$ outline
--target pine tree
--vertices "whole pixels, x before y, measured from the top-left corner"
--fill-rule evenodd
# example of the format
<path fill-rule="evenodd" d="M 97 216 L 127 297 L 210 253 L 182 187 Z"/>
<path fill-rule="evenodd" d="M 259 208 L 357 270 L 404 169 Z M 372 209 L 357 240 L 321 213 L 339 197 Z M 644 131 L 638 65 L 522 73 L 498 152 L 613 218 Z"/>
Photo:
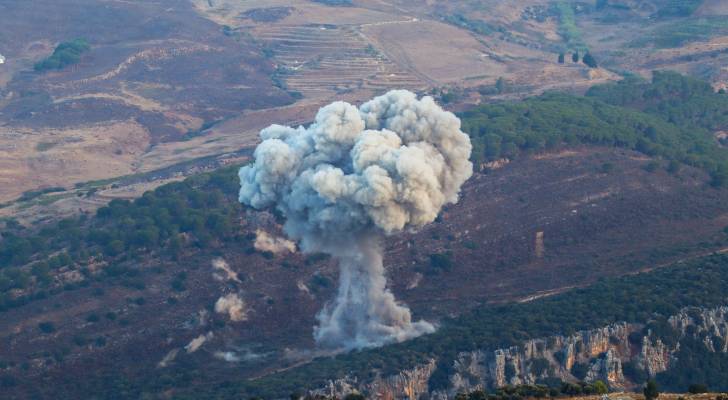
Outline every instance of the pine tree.
<path fill-rule="evenodd" d="M 572 55 L 572 60 L 574 63 L 578 63 L 580 58 L 579 56 L 579 52 L 577 51 L 575 51 Z"/>
<path fill-rule="evenodd" d="M 558 59 L 558 63 L 563 64 L 564 64 L 565 60 L 565 55 L 563 52 L 559 54 Z"/>
<path fill-rule="evenodd" d="M 584 55 L 582 62 L 591 68 L 597 68 L 598 66 L 596 59 L 588 52 Z"/>
<path fill-rule="evenodd" d="M 653 400 L 658 398 L 659 394 L 659 390 L 655 381 L 653 380 L 649 380 L 646 384 L 643 391 L 646 400 Z"/>

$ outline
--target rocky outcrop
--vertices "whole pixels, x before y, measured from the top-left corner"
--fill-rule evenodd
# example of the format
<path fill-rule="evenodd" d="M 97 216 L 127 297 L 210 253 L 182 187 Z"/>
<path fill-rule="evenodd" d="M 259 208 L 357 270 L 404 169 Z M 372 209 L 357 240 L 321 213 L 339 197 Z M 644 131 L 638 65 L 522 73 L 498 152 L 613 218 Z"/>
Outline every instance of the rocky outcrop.
<path fill-rule="evenodd" d="M 642 342 L 642 347 L 640 355 L 637 361 L 638 365 L 648 373 L 648 375 L 653 376 L 668 369 L 671 350 L 666 347 L 660 339 L 652 340 L 647 336 L 644 336 Z"/>
<path fill-rule="evenodd" d="M 413 369 L 403 371 L 396 375 L 382 379 L 377 379 L 368 386 L 366 391 L 374 398 L 388 400 L 405 398 L 411 400 L 416 400 L 429 391 L 428 384 L 429 379 L 436 367 L 436 360 L 431 360 L 427 363 L 419 366 Z"/>
<path fill-rule="evenodd" d="M 420 365 L 408 370 L 404 370 L 395 375 L 389 376 L 385 378 L 379 377 L 368 383 L 360 383 L 357 377 L 348 377 L 331 381 L 326 387 L 310 392 L 315 395 L 319 394 L 331 398 L 342 398 L 347 394 L 354 392 L 367 393 L 369 398 L 373 398 L 385 400 L 403 399 L 416 400 L 429 392 L 428 383 L 429 379 L 436 367 L 436 361 L 433 359 L 426 363 Z"/>
<path fill-rule="evenodd" d="M 579 332 L 570 336 L 556 336 L 526 341 L 523 346 L 485 352 L 481 350 L 459 354 L 454 366 L 456 372 L 451 378 L 452 392 L 461 392 L 484 388 L 495 388 L 507 385 L 533 384 L 542 378 L 555 377 L 567 381 L 583 379 L 587 381 L 603 380 L 614 387 L 622 387 L 624 383 L 622 368 L 622 357 L 630 352 L 629 336 L 636 327 L 621 323 L 594 330 Z M 585 375 L 576 377 L 571 372 L 576 369 Z"/>
<path fill-rule="evenodd" d="M 367 383 L 360 382 L 355 378 L 332 381 L 327 388 L 315 392 L 327 395 L 341 397 L 353 391 L 365 392 L 370 398 L 383 399 L 418 399 L 424 397 L 435 399 L 452 398 L 455 394 L 481 389 L 493 389 L 507 385 L 532 384 L 549 377 L 568 381 L 605 382 L 613 389 L 633 389 L 639 382 L 631 382 L 624 372 L 623 365 L 629 362 L 653 376 L 668 369 L 679 348 L 679 339 L 688 335 L 702 337 L 708 351 L 728 352 L 728 306 L 711 309 L 688 308 L 667 319 L 668 331 L 671 337 L 667 344 L 650 329 L 651 325 L 619 323 L 596 329 L 583 331 L 567 336 L 560 335 L 529 340 L 519 346 L 491 350 L 479 349 L 458 354 L 453 365 L 454 374 L 450 375 L 448 390 L 432 393 L 428 387 L 428 382 L 436 367 L 436 359 L 386 378 L 377 378 Z"/>

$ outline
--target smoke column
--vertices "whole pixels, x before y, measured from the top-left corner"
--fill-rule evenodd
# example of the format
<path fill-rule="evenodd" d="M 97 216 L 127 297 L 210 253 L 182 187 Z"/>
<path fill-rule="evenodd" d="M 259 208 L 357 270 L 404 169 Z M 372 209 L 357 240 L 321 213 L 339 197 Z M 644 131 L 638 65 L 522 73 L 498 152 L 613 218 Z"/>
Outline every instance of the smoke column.
<path fill-rule="evenodd" d="M 387 286 L 380 242 L 383 237 L 404 231 L 415 231 L 433 221 L 445 204 L 457 202 L 461 185 L 472 175 L 470 138 L 460 130 L 460 120 L 451 113 L 444 111 L 429 97 L 418 98 L 410 91 L 396 90 L 370 100 L 358 108 L 345 102 L 335 102 L 320 109 L 313 124 L 306 128 L 273 125 L 261 131 L 262 142 L 255 150 L 253 163 L 240 169 L 241 188 L 238 201 L 259 209 L 274 206 L 287 218 L 283 229 L 291 238 L 299 241 L 304 252 L 326 252 L 339 260 L 340 276 L 337 297 L 318 314 L 314 337 L 319 345 L 339 349 L 365 348 L 401 341 L 434 331 L 434 327 L 426 321 L 413 322 L 408 308 L 397 302 Z"/>

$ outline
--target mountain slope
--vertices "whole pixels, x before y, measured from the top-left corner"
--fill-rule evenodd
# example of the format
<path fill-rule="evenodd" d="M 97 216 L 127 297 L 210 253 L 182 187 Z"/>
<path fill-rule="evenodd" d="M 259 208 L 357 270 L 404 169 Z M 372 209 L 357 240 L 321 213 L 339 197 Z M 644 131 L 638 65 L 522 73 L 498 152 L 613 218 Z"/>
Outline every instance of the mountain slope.
<path fill-rule="evenodd" d="M 489 134 L 517 138 L 523 129 L 585 107 L 630 116 L 634 124 L 623 125 L 619 133 L 635 141 L 590 141 L 588 136 L 574 135 L 575 140 L 549 141 L 554 129 L 523 130 L 543 147 L 516 146 L 515 153 L 496 157 L 483 145 L 484 169 L 465 185 L 460 203 L 446 209 L 437 222 L 420 232 L 387 239 L 385 259 L 393 291 L 412 308 L 414 315 L 439 324 L 441 334 L 375 351 L 329 358 L 315 350 L 311 334 L 316 313 L 333 294 L 336 268 L 326 257 L 255 245 L 262 236 L 281 236 L 279 218 L 274 211 L 256 212 L 238 205 L 235 166 L 163 186 L 132 202 L 115 201 L 95 214 L 45 225 L 25 227 L 7 222 L 0 245 L 0 280 L 2 315 L 0 322 L 0 365 L 12 399 L 36 396 L 129 398 L 166 393 L 197 396 L 211 391 L 224 398 L 236 393 L 278 395 L 303 387 L 312 388 L 353 371 L 369 380 L 371 371 L 387 376 L 437 356 L 440 374 L 459 351 L 514 345 L 523 339 L 565 333 L 547 320 L 491 338 L 487 320 L 498 303 L 515 318 L 522 309 L 510 302 L 538 299 L 613 277 L 664 267 L 678 260 L 700 257 L 728 247 L 728 189 L 710 185 L 709 170 L 681 164 L 672 169 L 668 160 L 635 151 L 628 144 L 676 132 L 676 146 L 709 142 L 711 154 L 722 154 L 717 141 L 700 142 L 703 131 L 682 137 L 683 128 L 652 114 L 578 97 L 548 95 L 518 104 L 495 104 L 463 114 L 465 127 L 477 142 Z M 608 297 L 604 306 L 594 303 L 562 318 L 571 319 L 574 329 L 598 328 L 609 323 L 593 313 L 612 306 Z M 716 294 L 713 288 L 696 288 L 680 305 L 710 306 Z M 244 303 L 237 316 L 216 307 L 220 297 L 235 295 Z M 555 119 L 563 130 L 577 133 L 585 129 L 580 118 Z M 631 316 L 619 318 L 646 323 L 640 305 Z M 644 120 L 666 130 L 651 137 Z M 497 110 L 499 130 L 491 130 L 490 111 Z M 622 308 L 613 309 L 613 318 L 625 314 Z M 722 276 L 704 276 L 719 285 Z M 569 293 L 554 302 L 569 303 Z M 84 373 L 82 383 L 68 378 Z M 671 299 L 667 296 L 644 310 Z"/>

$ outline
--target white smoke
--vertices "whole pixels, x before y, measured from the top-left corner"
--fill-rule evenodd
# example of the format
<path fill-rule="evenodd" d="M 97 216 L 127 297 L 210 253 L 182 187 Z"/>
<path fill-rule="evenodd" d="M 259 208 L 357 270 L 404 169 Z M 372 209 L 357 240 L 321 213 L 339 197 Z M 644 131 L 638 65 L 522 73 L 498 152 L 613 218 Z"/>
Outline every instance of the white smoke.
<path fill-rule="evenodd" d="M 223 281 L 228 280 L 237 282 L 241 283 L 240 279 L 238 278 L 237 273 L 230 268 L 228 264 L 223 258 L 217 258 L 212 261 L 213 270 L 214 268 L 213 276 L 216 280 Z"/>
<path fill-rule="evenodd" d="M 293 253 L 296 251 L 296 247 L 295 243 L 284 238 L 274 236 L 269 234 L 263 230 L 259 229 L 256 232 L 256 239 L 254 243 L 254 249 L 261 251 L 265 251 L 277 254 L 285 252 L 289 252 Z"/>
<path fill-rule="evenodd" d="M 165 368 L 173 361 L 174 361 L 178 354 L 180 350 L 179 348 L 175 348 L 168 352 L 165 356 L 158 364 L 158 368 Z"/>
<path fill-rule="evenodd" d="M 209 332 L 206 334 L 202 334 L 197 337 L 193 339 L 185 346 L 185 350 L 189 353 L 193 353 L 197 351 L 205 342 L 213 338 L 214 336 L 213 332 Z"/>
<path fill-rule="evenodd" d="M 226 352 L 218 351 L 214 353 L 214 357 L 227 362 L 239 362 L 242 360 L 241 359 L 236 353 L 228 351 Z"/>
<path fill-rule="evenodd" d="M 237 294 L 231 293 L 219 298 L 216 302 L 214 308 L 216 313 L 227 314 L 232 321 L 238 322 L 247 320 L 248 316 L 248 312 L 246 304 L 244 302 Z"/>
<path fill-rule="evenodd" d="M 255 162 L 240 169 L 241 187 L 239 201 L 257 208 L 276 206 L 287 219 L 283 229 L 292 239 L 299 240 L 304 252 L 326 252 L 339 259 L 340 269 L 338 296 L 317 315 L 319 323 L 314 333 L 317 343 L 328 347 L 348 349 L 377 346 L 414 337 L 434 331 L 434 327 L 426 321 L 413 322 L 408 307 L 398 303 L 386 286 L 380 243 L 382 236 L 404 231 L 414 231 L 433 221 L 445 204 L 457 202 L 460 187 L 472 174 L 470 139 L 460 129 L 460 120 L 451 113 L 444 111 L 429 97 L 418 99 L 412 92 L 397 90 L 371 100 L 358 108 L 345 102 L 335 102 L 319 110 L 314 123 L 307 128 L 273 125 L 260 132 L 262 142 L 254 152 Z"/>

